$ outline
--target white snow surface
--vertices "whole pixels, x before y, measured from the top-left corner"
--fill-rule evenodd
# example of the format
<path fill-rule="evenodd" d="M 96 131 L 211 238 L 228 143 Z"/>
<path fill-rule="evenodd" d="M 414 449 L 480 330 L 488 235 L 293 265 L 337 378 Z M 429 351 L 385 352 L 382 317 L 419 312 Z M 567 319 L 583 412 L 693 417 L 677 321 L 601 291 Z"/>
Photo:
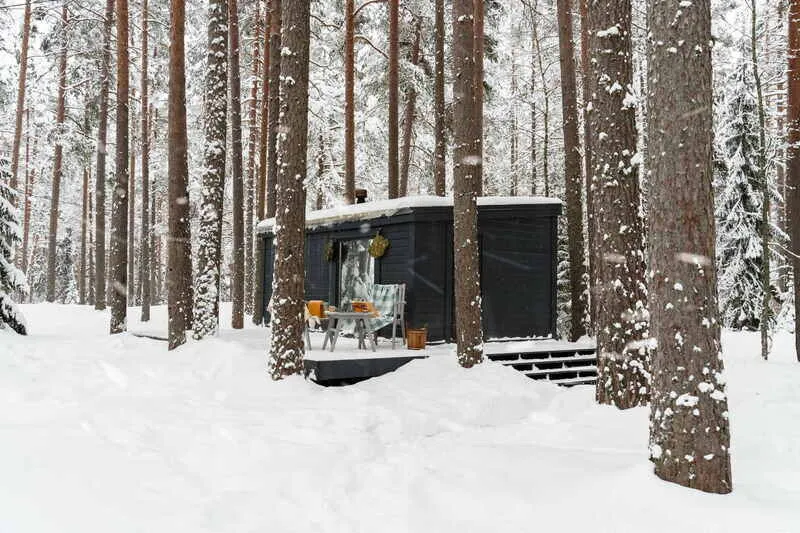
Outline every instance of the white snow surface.
<path fill-rule="evenodd" d="M 352 220 L 369 220 L 386 216 L 391 216 L 400 211 L 413 208 L 440 207 L 453 207 L 453 198 L 428 195 L 420 195 L 388 200 L 369 201 L 362 204 L 346 205 L 308 212 L 306 218 L 306 224 L 309 228 L 327 225 Z M 537 196 L 490 196 L 478 198 L 478 206 L 536 205 L 549 204 L 562 205 L 560 199 Z M 261 233 L 271 230 L 275 225 L 275 218 L 270 218 L 259 222 L 256 232 Z"/>
<path fill-rule="evenodd" d="M 108 315 L 85 307 L 43 304 L 22 307 L 30 326 L 30 337 L 0 331 L 0 532 L 313 532 L 518 532 L 531 530 L 593 532 L 788 532 L 800 529 L 800 364 L 793 361 L 792 336 L 779 334 L 771 362 L 760 361 L 758 333 L 725 333 L 733 443 L 734 494 L 712 496 L 666 483 L 653 476 L 648 458 L 648 410 L 643 408 L 625 412 L 595 405 L 593 387 L 562 388 L 533 380 L 492 362 L 465 371 L 440 347 L 438 356 L 412 362 L 393 373 L 345 388 L 324 388 L 297 377 L 273 383 L 266 374 L 267 329 L 251 327 L 237 333 L 229 329 L 230 306 L 226 306 L 220 337 L 190 343 L 169 354 L 164 342 L 127 335 L 108 336 Z M 153 326 L 137 325 L 138 309 L 130 309 L 131 329 L 156 331 L 166 323 L 164 308 L 155 308 Z"/>

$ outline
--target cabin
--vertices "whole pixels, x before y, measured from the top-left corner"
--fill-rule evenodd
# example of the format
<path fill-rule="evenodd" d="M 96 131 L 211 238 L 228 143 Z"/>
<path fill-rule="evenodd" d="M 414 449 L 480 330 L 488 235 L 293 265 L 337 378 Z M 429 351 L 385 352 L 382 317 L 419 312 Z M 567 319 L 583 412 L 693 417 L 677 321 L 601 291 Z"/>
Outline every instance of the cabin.
<path fill-rule="evenodd" d="M 406 284 L 405 321 L 411 327 L 428 327 L 428 343 L 453 341 L 455 337 L 453 235 L 453 200 L 447 197 L 419 196 L 369 202 L 312 212 L 307 216 L 305 292 L 307 300 L 323 300 L 331 305 L 342 306 L 362 296 L 369 284 Z M 487 341 L 556 338 L 557 230 L 562 207 L 560 200 L 540 197 L 483 197 L 478 199 L 478 220 L 484 337 Z M 274 220 L 264 220 L 257 226 L 257 237 L 264 240 L 264 311 L 271 297 L 274 253 Z M 375 258 L 369 252 L 369 244 L 378 234 L 389 241 L 382 257 Z"/>

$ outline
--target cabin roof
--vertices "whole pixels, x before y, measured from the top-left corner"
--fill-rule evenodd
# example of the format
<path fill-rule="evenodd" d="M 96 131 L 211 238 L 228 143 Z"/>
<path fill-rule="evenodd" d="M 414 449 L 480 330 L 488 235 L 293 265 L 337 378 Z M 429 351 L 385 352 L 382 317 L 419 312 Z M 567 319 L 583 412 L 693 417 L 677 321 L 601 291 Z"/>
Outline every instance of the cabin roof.
<path fill-rule="evenodd" d="M 366 202 L 362 204 L 344 205 L 332 208 L 308 212 L 306 218 L 306 228 L 312 228 L 323 226 L 327 226 L 343 222 L 370 220 L 386 216 L 386 217 L 411 210 L 430 208 L 453 208 L 453 198 L 436 196 L 409 196 L 397 199 Z M 478 206 L 499 206 L 552 205 L 562 205 L 561 199 L 536 196 L 488 196 L 478 198 Z M 257 227 L 257 233 L 264 233 L 272 230 L 275 224 L 275 218 L 261 220 Z"/>

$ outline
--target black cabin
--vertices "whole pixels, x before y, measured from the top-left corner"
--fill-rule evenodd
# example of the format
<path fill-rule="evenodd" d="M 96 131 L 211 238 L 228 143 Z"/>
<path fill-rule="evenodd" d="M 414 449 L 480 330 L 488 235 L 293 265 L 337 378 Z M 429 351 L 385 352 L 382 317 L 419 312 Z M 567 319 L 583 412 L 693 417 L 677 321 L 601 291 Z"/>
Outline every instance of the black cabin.
<path fill-rule="evenodd" d="M 453 210 L 451 198 L 425 196 L 378 201 L 311 212 L 307 218 L 305 291 L 307 300 L 323 300 L 337 306 L 359 296 L 360 287 L 373 283 L 406 283 L 406 324 L 412 327 L 428 326 L 428 341 L 454 340 L 453 233 Z M 487 197 L 479 199 L 479 229 L 484 333 L 486 340 L 556 337 L 556 265 L 557 225 L 562 206 L 560 200 L 535 197 Z M 263 305 L 265 310 L 271 296 L 274 252 L 273 220 L 267 220 L 258 225 L 258 238 L 265 239 L 265 292 Z M 382 257 L 374 259 L 368 252 L 369 243 L 378 233 L 389 240 L 389 245 Z"/>

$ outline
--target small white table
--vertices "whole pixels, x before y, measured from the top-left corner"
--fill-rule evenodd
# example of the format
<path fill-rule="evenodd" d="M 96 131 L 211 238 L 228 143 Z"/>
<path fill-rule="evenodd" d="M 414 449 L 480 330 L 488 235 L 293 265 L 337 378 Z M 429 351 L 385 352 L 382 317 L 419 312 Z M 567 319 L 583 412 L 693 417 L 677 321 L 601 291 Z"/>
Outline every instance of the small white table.
<path fill-rule="evenodd" d="M 325 316 L 329 319 L 322 350 L 326 348 L 328 342 L 330 341 L 330 351 L 333 352 L 335 348 L 336 342 L 341 332 L 343 321 L 352 320 L 355 324 L 355 334 L 358 339 L 358 348 L 367 350 L 365 338 L 369 338 L 372 351 L 376 350 L 375 342 L 371 336 L 367 334 L 367 327 L 366 320 L 374 317 L 371 313 L 365 312 L 328 312 Z"/>

